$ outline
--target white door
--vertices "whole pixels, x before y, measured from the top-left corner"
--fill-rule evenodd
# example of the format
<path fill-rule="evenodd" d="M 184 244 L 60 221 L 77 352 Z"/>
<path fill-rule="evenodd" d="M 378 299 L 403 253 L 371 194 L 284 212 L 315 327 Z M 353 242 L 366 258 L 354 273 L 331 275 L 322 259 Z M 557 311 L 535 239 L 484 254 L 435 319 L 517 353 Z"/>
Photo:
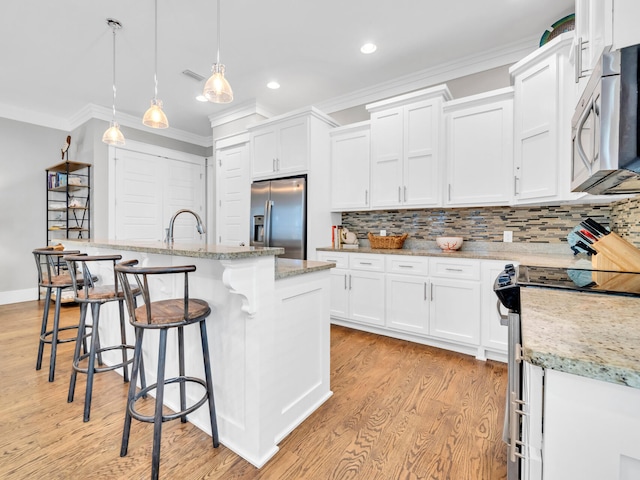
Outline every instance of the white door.
<path fill-rule="evenodd" d="M 369 127 L 365 126 L 355 129 L 337 133 L 331 135 L 331 206 L 333 210 L 341 211 L 368 208 L 369 204 L 370 141 Z"/>
<path fill-rule="evenodd" d="M 402 186 L 403 150 L 403 107 L 393 109 L 372 114 L 371 125 L 371 207 L 389 207 L 401 205 Z"/>
<path fill-rule="evenodd" d="M 348 282 L 350 290 L 350 318 L 355 321 L 368 324 L 380 326 L 384 326 L 384 308 L 385 302 L 384 287 L 384 274 L 375 272 L 357 271 L 352 270 Z"/>
<path fill-rule="evenodd" d="M 348 270 L 333 268 L 330 273 L 330 316 L 338 318 L 347 319 L 349 314 L 349 302 L 348 277 L 349 273 Z"/>
<path fill-rule="evenodd" d="M 506 325 L 501 325 L 500 319 L 500 315 L 507 315 L 508 311 L 500 303 L 493 289 L 494 282 L 498 275 L 503 271 L 505 264 L 515 262 L 499 261 L 483 261 L 481 269 L 482 287 L 482 310 L 481 333 L 482 345 L 487 348 L 502 353 L 507 353 L 508 343 L 508 329 Z"/>
<path fill-rule="evenodd" d="M 248 164 L 248 144 L 244 144 L 217 150 L 217 157 L 218 179 L 216 192 L 218 212 L 216 216 L 218 224 L 217 230 L 218 234 L 217 243 L 227 245 L 238 246 L 242 244 L 249 245 L 250 230 L 250 198 L 251 182 Z"/>
<path fill-rule="evenodd" d="M 204 166 L 198 164 L 170 159 L 166 159 L 167 167 L 167 173 L 164 191 L 164 218 L 167 226 L 172 215 L 179 210 L 188 209 L 197 213 L 204 223 L 205 216 L 204 201 Z M 196 228 L 197 222 L 194 216 L 188 213 L 182 213 L 175 219 L 173 235 L 175 242 L 198 243 L 206 243 L 206 236 L 199 234 Z"/>
<path fill-rule="evenodd" d="M 115 231 L 113 237 L 119 240 L 123 239 L 147 241 L 156 241 L 163 239 L 163 189 L 165 173 L 164 161 L 160 161 L 156 156 L 138 152 L 118 149 L 115 164 Z M 168 218 L 164 224 L 168 225 Z"/>
<path fill-rule="evenodd" d="M 278 176 L 285 176 L 300 173 L 304 173 L 308 170 L 309 146 L 309 118 L 307 116 L 300 118 L 294 118 L 279 125 L 279 136 L 278 155 L 276 159 L 276 171 Z"/>
<path fill-rule="evenodd" d="M 386 274 L 386 327 L 414 333 L 428 334 L 429 306 L 428 294 L 429 284 L 427 277 Z"/>
<path fill-rule="evenodd" d="M 431 287 L 430 335 L 467 344 L 478 345 L 480 336 L 480 287 L 478 282 L 474 282 L 435 278 L 431 278 Z"/>
<path fill-rule="evenodd" d="M 251 152 L 252 178 L 262 178 L 273 175 L 276 167 L 277 147 L 277 132 L 275 127 L 271 126 L 257 129 L 251 133 L 251 141 L 250 139 Z"/>

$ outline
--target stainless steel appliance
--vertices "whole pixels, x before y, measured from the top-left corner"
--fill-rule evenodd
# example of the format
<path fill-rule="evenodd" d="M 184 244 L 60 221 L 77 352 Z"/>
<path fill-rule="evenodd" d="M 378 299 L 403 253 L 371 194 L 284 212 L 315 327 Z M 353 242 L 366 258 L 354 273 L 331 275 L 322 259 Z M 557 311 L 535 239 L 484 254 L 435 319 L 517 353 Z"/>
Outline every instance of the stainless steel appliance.
<path fill-rule="evenodd" d="M 604 53 L 594 69 L 572 119 L 572 190 L 600 194 L 640 193 L 640 164 L 638 112 L 639 107 L 638 88 L 639 83 L 638 66 L 638 58 L 640 54 L 640 44 Z"/>
<path fill-rule="evenodd" d="M 522 416 L 527 414 L 528 407 L 523 397 L 520 316 L 521 312 L 520 292 L 522 287 L 533 288 L 549 288 L 571 290 L 593 293 L 635 296 L 640 296 L 640 273 L 602 271 L 585 269 L 524 266 L 515 267 L 508 263 L 494 282 L 494 290 L 499 300 L 509 311 L 507 316 L 502 315 L 502 322 L 508 322 L 509 335 L 508 356 L 508 385 L 505 416 L 504 440 L 509 445 L 507 473 L 508 480 L 516 480 L 529 477 L 525 469 L 534 468 L 541 472 L 541 466 L 532 466 L 538 459 L 525 457 L 528 450 L 526 434 L 523 430 Z"/>
<path fill-rule="evenodd" d="M 285 249 L 285 253 L 280 257 L 298 259 L 306 259 L 306 196 L 306 175 L 287 178 L 254 182 L 251 187 L 250 233 L 251 245 L 259 247 L 281 247 Z"/>

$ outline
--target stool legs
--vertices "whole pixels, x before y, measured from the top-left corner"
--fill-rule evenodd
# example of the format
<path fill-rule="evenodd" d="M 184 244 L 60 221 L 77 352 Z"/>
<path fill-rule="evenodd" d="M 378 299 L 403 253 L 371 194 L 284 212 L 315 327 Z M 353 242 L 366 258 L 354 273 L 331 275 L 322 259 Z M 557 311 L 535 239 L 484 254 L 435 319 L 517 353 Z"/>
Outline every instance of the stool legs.
<path fill-rule="evenodd" d="M 69 403 L 73 402 L 74 398 L 75 388 L 77 376 L 76 363 L 80 357 L 81 344 L 85 343 L 85 354 L 87 349 L 85 340 L 86 322 L 87 303 L 80 303 L 80 321 L 78 329 L 78 334 L 76 340 L 74 352 L 71 376 L 67 401 Z"/>
<path fill-rule="evenodd" d="M 126 406 L 125 411 L 125 418 L 120 456 L 126 456 L 127 452 L 132 418 L 131 413 L 132 404 L 134 400 L 138 373 L 141 369 L 142 349 L 142 343 L 144 331 L 143 329 L 136 329 L 136 338 L 134 352 L 134 357 Z M 141 384 L 142 388 L 144 389 L 146 385 Z"/>
<path fill-rule="evenodd" d="M 42 365 L 42 361 L 44 350 L 44 337 L 45 337 L 48 320 L 49 310 L 51 298 L 52 289 L 47 287 L 46 291 L 45 302 L 42 323 L 40 334 L 40 338 L 37 357 L 36 370 L 40 370 Z"/>
<path fill-rule="evenodd" d="M 207 334 L 205 321 L 200 321 L 200 328 L 205 375 L 205 379 L 207 386 L 208 401 L 211 425 L 213 445 L 216 449 L 219 445 L 219 441 L 216 416 L 213 387 L 211 363 L 210 360 Z"/>
<path fill-rule="evenodd" d="M 127 344 L 126 337 L 125 323 L 124 306 L 124 301 L 120 300 L 118 303 L 119 312 L 120 328 L 121 335 L 122 355 L 122 362 L 124 366 L 123 369 L 123 379 L 126 384 L 129 380 L 129 374 L 126 365 L 128 361 L 127 350 L 125 346 Z"/>
<path fill-rule="evenodd" d="M 61 294 L 62 288 L 56 288 L 56 297 L 55 310 L 53 322 L 53 326 L 51 342 L 51 352 L 48 382 L 54 382 L 56 356 L 58 340 L 59 322 L 61 299 Z M 47 287 L 47 294 L 46 294 L 42 325 L 36 366 L 36 370 L 40 370 L 42 365 L 42 361 L 44 350 L 45 339 L 47 333 L 47 329 L 50 301 L 51 299 L 52 289 Z"/>
<path fill-rule="evenodd" d="M 154 427 L 152 457 L 152 480 L 158 479 L 159 475 L 161 436 L 163 417 L 164 384 L 165 376 L 166 351 L 167 335 L 167 329 L 160 329 L 159 352 L 159 356 L 157 374 L 157 383 L 155 405 Z M 181 405 L 183 402 L 183 397 L 181 399 Z M 181 389 L 181 397 L 182 397 L 182 387 Z"/>

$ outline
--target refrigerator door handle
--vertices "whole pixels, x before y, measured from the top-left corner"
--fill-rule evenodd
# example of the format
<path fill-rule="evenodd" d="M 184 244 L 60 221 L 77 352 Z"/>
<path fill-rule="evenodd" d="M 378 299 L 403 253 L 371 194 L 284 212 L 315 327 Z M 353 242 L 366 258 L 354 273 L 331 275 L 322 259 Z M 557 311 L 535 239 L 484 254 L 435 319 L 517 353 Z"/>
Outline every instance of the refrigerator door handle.
<path fill-rule="evenodd" d="M 273 201 L 267 200 L 265 203 L 265 209 L 264 232 L 264 247 L 271 247 L 271 221 Z"/>

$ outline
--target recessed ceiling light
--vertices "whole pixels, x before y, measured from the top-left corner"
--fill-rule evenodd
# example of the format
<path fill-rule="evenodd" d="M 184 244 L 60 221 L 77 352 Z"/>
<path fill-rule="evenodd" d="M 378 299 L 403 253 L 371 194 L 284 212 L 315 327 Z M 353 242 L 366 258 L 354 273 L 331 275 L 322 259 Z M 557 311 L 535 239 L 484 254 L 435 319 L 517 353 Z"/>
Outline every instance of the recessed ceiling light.
<path fill-rule="evenodd" d="M 278 89 L 280 88 L 280 84 L 278 82 L 274 81 L 270 81 L 267 85 L 268 88 L 273 89 Z"/>
<path fill-rule="evenodd" d="M 202 94 L 200 94 L 195 97 L 197 101 L 202 102 L 206 102 L 209 100 Z"/>
<path fill-rule="evenodd" d="M 361 53 L 365 54 L 369 54 L 373 53 L 377 50 L 377 46 L 375 44 L 371 43 L 365 43 L 360 49 Z"/>

